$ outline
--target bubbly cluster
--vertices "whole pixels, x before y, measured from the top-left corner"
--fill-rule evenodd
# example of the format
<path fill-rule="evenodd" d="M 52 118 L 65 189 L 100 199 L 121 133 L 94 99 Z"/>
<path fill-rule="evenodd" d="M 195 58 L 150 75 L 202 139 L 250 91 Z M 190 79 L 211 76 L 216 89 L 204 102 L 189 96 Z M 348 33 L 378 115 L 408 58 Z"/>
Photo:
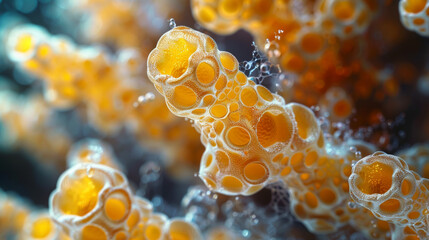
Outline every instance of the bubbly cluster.
<path fill-rule="evenodd" d="M 400 18 L 402 23 L 406 28 L 428 38 L 429 34 L 429 1 L 425 0 L 402 0 L 399 2 L 399 6 Z"/>
<path fill-rule="evenodd" d="M 325 233 L 334 231 L 342 226 L 350 224 L 376 238 L 381 238 L 389 233 L 389 227 L 382 229 L 371 227 L 371 221 L 377 221 L 366 209 L 353 209 L 346 204 L 350 201 L 348 179 L 351 172 L 351 162 L 354 158 L 345 152 L 341 155 L 328 154 L 325 148 L 324 138 L 313 112 L 305 106 L 294 103 L 285 104 L 283 98 L 271 92 L 264 87 L 249 80 L 242 72 L 238 71 L 238 62 L 230 53 L 217 50 L 216 44 L 209 36 L 185 27 L 176 27 L 163 35 L 155 48 L 148 57 L 148 75 L 160 93 L 165 97 L 168 107 L 176 115 L 193 119 L 206 149 L 201 162 L 199 175 L 208 187 L 223 194 L 234 195 L 240 194 L 247 195 L 253 194 L 269 183 L 281 180 L 286 184 L 290 193 L 292 211 L 312 232 Z M 361 145 L 362 151 L 365 152 L 365 145 Z"/>
<path fill-rule="evenodd" d="M 394 230 L 392 234 L 394 239 L 426 239 L 429 237 L 428 226 L 428 198 L 429 192 L 428 188 L 429 184 L 428 179 L 422 178 L 416 173 L 410 170 L 404 160 L 399 157 L 381 152 L 377 152 L 362 159 L 354 166 L 349 180 L 350 184 L 350 192 L 351 196 L 355 201 L 371 211 L 376 217 L 382 220 L 387 221 L 395 225 Z"/>
<path fill-rule="evenodd" d="M 60 169 L 64 168 L 64 161 L 62 161 L 66 155 L 70 147 L 72 140 L 55 118 L 53 109 L 47 104 L 42 95 L 34 92 L 27 95 L 21 95 L 11 89 L 4 87 L 0 90 L 0 97 L 1 101 L 0 108 L 0 145 L 17 149 L 21 149 L 35 157 L 36 160 L 45 165 L 49 165 L 54 166 Z M 41 143 L 45 147 L 39 147 Z"/>
<path fill-rule="evenodd" d="M 14 62 L 26 73 L 43 80 L 45 98 L 54 109 L 80 109 L 92 125 L 103 134 L 114 135 L 124 128 L 135 134 L 145 147 L 155 149 L 159 151 L 167 146 L 170 150 L 165 152 L 166 164 L 177 175 L 187 176 L 188 170 L 194 167 L 201 155 L 199 137 L 190 124 L 170 113 L 163 99 L 154 95 L 155 90 L 152 85 L 145 82 L 145 59 L 137 49 L 122 49 L 116 55 L 109 53 L 107 49 L 95 46 L 85 47 L 76 45 L 65 36 L 52 36 L 43 29 L 34 25 L 17 25 L 5 32 L 8 49 L 7 57 Z"/>
<path fill-rule="evenodd" d="M 121 172 L 104 165 L 92 163 L 83 163 L 76 165 L 64 172 L 58 181 L 57 189 L 52 193 L 50 201 L 50 213 L 55 222 L 61 227 L 63 231 L 73 239 L 81 240 L 134 239 L 170 239 L 174 240 L 185 239 L 201 239 L 200 233 L 195 226 L 183 220 L 177 219 L 168 219 L 164 214 L 153 213 L 151 203 L 144 199 L 133 195 L 126 178 Z"/>

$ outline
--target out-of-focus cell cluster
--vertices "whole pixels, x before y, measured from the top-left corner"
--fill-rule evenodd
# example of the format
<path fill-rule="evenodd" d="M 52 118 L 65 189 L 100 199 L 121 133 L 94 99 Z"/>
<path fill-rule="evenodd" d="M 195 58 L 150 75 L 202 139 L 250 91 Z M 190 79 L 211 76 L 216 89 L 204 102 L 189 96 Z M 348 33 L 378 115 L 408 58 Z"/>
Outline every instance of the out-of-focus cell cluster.
<path fill-rule="evenodd" d="M 138 91 L 138 84 L 135 78 L 140 72 L 144 70 L 140 63 L 144 61 L 138 52 L 124 50 L 117 58 L 111 55 L 105 50 L 95 47 L 78 47 L 65 37 L 57 37 L 51 36 L 44 30 L 34 25 L 23 25 L 11 29 L 7 34 L 6 42 L 8 46 L 8 57 L 19 65 L 25 71 L 43 80 L 46 85 L 45 97 L 48 102 L 58 108 L 70 108 L 84 103 L 88 111 L 88 115 L 97 127 L 104 132 L 115 132 L 130 118 L 130 111 L 134 111 L 133 104 L 142 93 Z M 120 108 L 123 114 L 118 114 Z"/>
<path fill-rule="evenodd" d="M 173 1 L 165 0 L 158 1 L 150 0 L 141 1 L 125 0 L 56 0 L 58 7 L 59 14 L 65 15 L 68 20 L 73 24 L 77 21 L 82 21 L 78 34 L 82 35 L 89 42 L 104 43 L 119 48 L 136 48 L 142 53 L 147 54 L 152 45 L 167 27 L 167 23 L 164 19 L 170 18 L 181 19 L 183 10 L 189 4 L 184 0 Z"/>
<path fill-rule="evenodd" d="M 168 219 L 164 214 L 153 213 L 151 203 L 144 199 L 134 195 L 129 186 L 126 177 L 119 171 L 102 164 L 92 163 L 79 163 L 64 172 L 58 181 L 57 189 L 52 193 L 50 201 L 50 213 L 55 222 L 61 227 L 63 231 L 73 239 L 179 239 L 201 239 L 199 231 L 195 226 L 183 220 L 177 219 Z"/>
<path fill-rule="evenodd" d="M 55 166 L 59 169 L 64 168 L 64 162 L 63 160 L 69 149 L 72 141 L 60 124 L 55 119 L 54 113 L 52 109 L 43 98 L 42 94 L 32 93 L 23 96 L 12 90 L 7 87 L 3 86 L 4 88 L 0 90 L 0 97 L 1 101 L 0 108 L 0 126 L 2 126 L 1 137 L 1 143 L 3 147 L 22 149 L 42 164 Z M 44 147 L 40 147 L 41 143 Z"/>
<path fill-rule="evenodd" d="M 67 165 L 69 168 L 75 165 L 82 163 L 95 163 L 103 165 L 119 170 L 121 170 L 121 165 L 117 161 L 110 146 L 104 143 L 97 139 L 86 139 L 74 144 L 70 150 L 67 157 Z"/>
<path fill-rule="evenodd" d="M 185 27 L 176 27 L 161 37 L 156 48 L 150 54 L 148 60 L 148 75 L 160 93 L 164 96 L 171 111 L 179 116 L 190 118 L 194 120 L 206 149 L 201 162 L 199 174 L 209 188 L 221 193 L 231 195 L 252 195 L 268 183 L 279 181 L 285 183 L 290 193 L 292 213 L 303 222 L 310 231 L 318 233 L 330 233 L 345 225 L 350 224 L 375 238 L 382 238 L 389 233 L 389 229 L 378 229 L 370 226 L 375 219 L 366 209 L 353 209 L 346 204 L 350 201 L 348 179 L 351 172 L 351 161 L 355 159 L 348 151 L 340 155 L 328 153 L 319 124 L 312 111 L 303 105 L 292 103 L 286 104 L 281 97 L 247 79 L 245 75 L 237 69 L 237 60 L 230 53 L 219 51 L 213 40 L 209 36 Z"/>
<path fill-rule="evenodd" d="M 428 38 L 429 34 L 429 1 L 425 0 L 400 0 L 399 5 L 400 17 L 401 21 L 406 28 Z"/>
<path fill-rule="evenodd" d="M 155 149 L 159 151 L 167 146 L 170 150 L 164 152 L 167 164 L 175 175 L 180 176 L 190 175 L 183 173 L 188 172 L 198 161 L 202 153 L 198 149 L 200 145 L 199 138 L 190 124 L 176 117 L 169 112 L 162 98 L 154 96 L 154 87 L 144 82 L 145 59 L 137 50 L 129 49 L 123 49 L 115 55 L 110 53 L 107 49 L 95 46 L 87 47 L 77 46 L 66 37 L 49 35 L 45 30 L 34 25 L 19 25 L 13 27 L 4 33 L 8 49 L 7 56 L 25 72 L 43 80 L 45 87 L 45 98 L 55 109 L 65 109 L 78 108 L 85 112 L 84 116 L 88 118 L 91 125 L 103 133 L 110 135 L 116 134 L 124 128 L 136 135 L 146 147 Z"/>
<path fill-rule="evenodd" d="M 429 71 L 426 71 L 425 74 L 422 74 L 419 79 L 418 82 L 419 89 L 424 95 L 428 96 L 429 94 Z"/>
<path fill-rule="evenodd" d="M 348 95 L 343 89 L 339 88 L 330 88 L 320 100 L 319 105 L 322 111 L 326 112 L 326 115 L 330 117 L 334 121 L 343 121 L 347 119 L 351 116 L 353 108 L 353 103 Z"/>
<path fill-rule="evenodd" d="M 51 218 L 47 210 L 36 209 L 27 203 L 22 201 L 20 197 L 4 192 L 0 189 L 0 237 L 3 239 L 8 239 L 14 236 L 18 236 L 17 239 L 30 240 L 69 240 L 70 238 L 61 231 Z"/>
<path fill-rule="evenodd" d="M 234 32 L 241 28 L 248 30 L 263 42 L 266 40 L 262 35 L 273 34 L 278 30 L 286 27 L 288 32 L 295 33 L 303 33 L 302 29 L 306 28 L 311 29 L 324 30 L 337 36 L 342 38 L 349 37 L 362 33 L 369 24 L 374 13 L 379 5 L 378 1 L 362 1 L 348 0 L 344 1 L 332 0 L 326 0 L 305 2 L 272 0 L 268 1 L 253 0 L 251 1 L 231 0 L 223 1 L 208 1 L 192 0 L 193 13 L 196 19 L 207 28 L 221 34 L 229 34 Z M 318 35 L 313 37 L 317 37 L 308 40 L 317 40 Z M 309 41 L 309 43 L 318 43 Z"/>
<path fill-rule="evenodd" d="M 412 147 L 409 148 L 398 152 L 396 155 L 405 161 L 408 165 L 409 169 L 419 174 L 421 177 L 429 179 L 429 144 L 425 143 L 427 144 L 417 144 Z"/>
<path fill-rule="evenodd" d="M 278 62 L 282 69 L 295 75 L 297 79 L 295 86 L 292 92 L 294 100 L 309 105 L 315 105 L 326 90 L 333 86 L 360 87 L 353 93 L 355 98 L 368 98 L 371 94 L 376 85 L 383 85 L 376 74 L 378 70 L 369 62 L 365 60 L 365 51 L 356 51 L 356 49 L 365 49 L 367 44 L 363 38 L 359 38 L 367 29 L 381 7 L 381 1 L 341 0 L 297 1 L 279 1 L 275 0 L 265 1 L 254 0 L 250 1 L 233 0 L 223 1 L 218 0 L 214 1 L 192 0 L 192 6 L 193 14 L 199 23 L 208 29 L 220 34 L 230 34 L 242 28 L 250 32 L 261 50 Z M 390 95 L 389 91 L 383 91 Z"/>
<path fill-rule="evenodd" d="M 15 235 L 19 234 L 23 227 L 26 220 L 30 213 L 30 209 L 27 204 L 18 197 L 8 194 L 4 192 L 0 188 L 0 237 L 4 239 L 5 238 L 10 235 Z"/>
<path fill-rule="evenodd" d="M 428 180 L 420 177 L 417 173 L 409 170 L 407 163 L 399 157 L 381 152 L 377 152 L 358 161 L 353 168 L 350 178 L 350 192 L 351 196 L 355 201 L 371 211 L 379 219 L 390 222 L 395 226 L 392 235 L 393 239 L 428 239 L 428 211 L 427 207 L 428 191 Z"/>

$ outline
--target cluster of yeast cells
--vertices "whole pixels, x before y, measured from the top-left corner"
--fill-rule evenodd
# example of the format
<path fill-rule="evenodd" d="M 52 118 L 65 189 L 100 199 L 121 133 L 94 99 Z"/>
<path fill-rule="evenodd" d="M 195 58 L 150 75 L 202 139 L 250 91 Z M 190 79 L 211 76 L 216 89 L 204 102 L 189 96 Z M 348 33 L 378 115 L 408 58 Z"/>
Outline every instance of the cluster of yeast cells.
<path fill-rule="evenodd" d="M 312 232 L 325 233 L 332 232 L 345 225 L 350 224 L 370 235 L 375 235 L 380 239 L 389 234 L 390 227 L 382 229 L 373 229 L 370 222 L 377 221 L 369 211 L 361 209 L 352 209 L 346 205 L 350 201 L 348 179 L 351 172 L 351 161 L 354 157 L 345 152 L 340 155 L 328 154 L 325 148 L 324 138 L 314 114 L 308 107 L 294 103 L 285 104 L 283 97 L 271 93 L 268 89 L 249 80 L 242 72 L 238 71 L 238 62 L 230 53 L 219 51 L 213 39 L 206 35 L 186 27 L 176 27 L 163 35 L 155 48 L 148 57 L 148 75 L 157 89 L 165 98 L 168 106 L 174 114 L 194 120 L 196 128 L 201 134 L 202 141 L 206 148 L 201 162 L 199 175 L 208 187 L 220 193 L 231 195 L 251 195 L 270 182 L 281 181 L 286 184 L 290 193 L 292 211 L 306 226 Z"/>
<path fill-rule="evenodd" d="M 381 152 L 377 152 L 358 161 L 356 165 L 352 168 L 352 173 L 349 179 L 351 196 L 355 201 L 371 211 L 379 219 L 393 223 L 395 227 L 392 233 L 394 239 L 426 239 L 429 237 L 428 230 L 428 202 L 429 192 L 428 188 L 429 184 L 428 180 L 420 177 L 417 173 L 410 171 L 405 161 L 399 157 Z"/>
<path fill-rule="evenodd" d="M 50 205 L 50 215 L 66 234 L 73 239 L 82 240 L 103 240 L 112 239 L 116 240 L 131 239 L 143 239 L 147 240 L 164 239 L 180 240 L 185 239 L 192 240 L 202 239 L 198 229 L 192 224 L 180 219 L 168 219 L 164 214 L 153 213 L 151 203 L 144 199 L 133 195 L 125 177 L 122 173 L 114 169 L 100 164 L 87 163 L 85 164 L 78 164 L 69 169 L 60 176 L 56 190 L 51 194 Z"/>
<path fill-rule="evenodd" d="M 254 193 L 273 180 L 279 175 L 278 166 L 283 158 L 278 155 L 288 148 L 296 150 L 301 149 L 317 141 L 320 132 L 313 113 L 307 108 L 298 104 L 292 104 L 286 105 L 280 96 L 271 93 L 268 89 L 249 80 L 242 72 L 238 71 L 238 62 L 230 53 L 219 51 L 214 41 L 208 36 L 184 27 L 178 27 L 163 35 L 159 41 L 156 49 L 151 52 L 148 61 L 148 74 L 155 86 L 166 99 L 167 105 L 174 114 L 195 120 L 195 124 L 202 134 L 202 141 L 206 148 L 200 168 L 200 177 L 213 189 L 226 194 L 240 194 L 249 195 Z"/>

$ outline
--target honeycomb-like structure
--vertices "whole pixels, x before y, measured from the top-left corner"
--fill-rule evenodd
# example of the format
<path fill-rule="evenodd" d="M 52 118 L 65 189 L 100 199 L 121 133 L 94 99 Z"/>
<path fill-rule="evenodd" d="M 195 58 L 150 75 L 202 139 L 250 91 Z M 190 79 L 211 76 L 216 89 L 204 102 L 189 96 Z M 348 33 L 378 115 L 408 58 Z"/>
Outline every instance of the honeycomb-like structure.
<path fill-rule="evenodd" d="M 313 112 L 305 106 L 294 103 L 286 104 L 280 96 L 271 93 L 266 88 L 251 81 L 238 69 L 238 62 L 230 53 L 217 50 L 216 44 L 209 36 L 185 27 L 176 27 L 163 35 L 155 48 L 148 57 L 148 75 L 158 90 L 165 98 L 168 106 L 174 114 L 194 120 L 206 149 L 201 162 L 199 175 L 208 187 L 220 193 L 231 195 L 251 195 L 270 182 L 283 181 L 289 189 L 292 212 L 313 232 L 325 233 L 334 231 L 343 225 L 350 224 L 376 238 L 384 238 L 389 232 L 389 226 L 383 229 L 373 228 L 371 222 L 376 220 L 368 210 L 348 208 L 349 194 L 348 176 L 351 172 L 351 162 L 353 158 L 349 154 L 335 155 L 326 153 L 324 138 Z"/>
<path fill-rule="evenodd" d="M 238 62 L 230 53 L 219 51 L 213 40 L 208 36 L 184 27 L 178 27 L 162 36 L 158 43 L 157 48 L 151 52 L 148 61 L 148 74 L 155 86 L 166 99 L 167 104 L 172 112 L 176 115 L 193 119 L 202 134 L 202 141 L 206 148 L 200 168 L 200 177 L 212 188 L 226 194 L 242 194 L 249 195 L 259 190 L 268 183 L 273 181 L 278 174 L 277 167 L 281 158 L 272 160 L 286 148 L 301 149 L 317 141 L 320 132 L 314 116 L 307 107 L 297 104 L 285 105 L 284 101 L 280 96 L 273 94 L 266 88 L 248 80 L 246 76 L 238 70 Z M 296 118 L 302 119 L 302 125 L 298 125 Z"/>
<path fill-rule="evenodd" d="M 50 203 L 50 215 L 66 234 L 73 239 L 81 240 L 108 239 L 151 239 L 201 239 L 200 233 L 195 226 L 183 220 L 177 219 L 169 219 L 163 214 L 152 213 L 152 204 L 144 199 L 133 195 L 128 185 L 128 181 L 122 173 L 112 168 L 98 164 L 88 163 L 90 164 L 78 164 L 64 172 L 58 181 L 57 189 L 51 194 Z"/>
<path fill-rule="evenodd" d="M 402 23 L 406 28 L 419 34 L 423 36 L 429 37 L 429 1 L 425 0 L 402 0 L 399 2 L 399 6 L 400 18 Z"/>
<path fill-rule="evenodd" d="M 395 230 L 392 234 L 394 239 L 426 239 L 429 237 L 428 232 L 428 213 L 427 204 L 429 192 L 428 189 L 428 180 L 420 177 L 417 173 L 410 171 L 405 161 L 399 157 L 381 152 L 377 152 L 362 159 L 353 167 L 351 175 L 349 179 L 351 196 L 355 201 L 371 211 L 377 218 L 395 224 Z"/>

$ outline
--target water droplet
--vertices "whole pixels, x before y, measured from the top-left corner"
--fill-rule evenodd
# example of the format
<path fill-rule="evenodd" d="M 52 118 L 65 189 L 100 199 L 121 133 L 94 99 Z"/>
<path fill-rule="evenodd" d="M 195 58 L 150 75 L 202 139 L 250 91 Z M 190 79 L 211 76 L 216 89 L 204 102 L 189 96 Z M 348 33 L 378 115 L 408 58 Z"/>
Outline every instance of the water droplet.
<path fill-rule="evenodd" d="M 352 209 L 356 208 L 356 206 L 357 208 L 356 203 L 352 202 L 348 202 L 348 207 Z"/>
<path fill-rule="evenodd" d="M 361 159 L 362 157 L 362 155 L 360 151 L 356 151 L 355 154 L 355 158 L 357 159 Z"/>
<path fill-rule="evenodd" d="M 172 29 L 176 27 L 176 23 L 174 19 L 175 18 L 170 18 L 169 21 L 169 25 L 170 29 Z"/>
<path fill-rule="evenodd" d="M 250 231 L 246 229 L 242 231 L 242 236 L 246 238 L 250 236 Z"/>
<path fill-rule="evenodd" d="M 264 64 L 261 64 L 260 69 L 262 74 L 265 75 L 269 75 L 270 71 L 268 70 L 270 70 L 270 66 L 266 63 L 262 63 Z"/>
<path fill-rule="evenodd" d="M 251 224 L 256 225 L 259 223 L 259 220 L 254 213 L 253 215 L 252 213 L 251 218 Z"/>
<path fill-rule="evenodd" d="M 154 93 L 150 92 L 149 92 L 145 94 L 146 101 L 153 100 L 155 97 Z"/>

